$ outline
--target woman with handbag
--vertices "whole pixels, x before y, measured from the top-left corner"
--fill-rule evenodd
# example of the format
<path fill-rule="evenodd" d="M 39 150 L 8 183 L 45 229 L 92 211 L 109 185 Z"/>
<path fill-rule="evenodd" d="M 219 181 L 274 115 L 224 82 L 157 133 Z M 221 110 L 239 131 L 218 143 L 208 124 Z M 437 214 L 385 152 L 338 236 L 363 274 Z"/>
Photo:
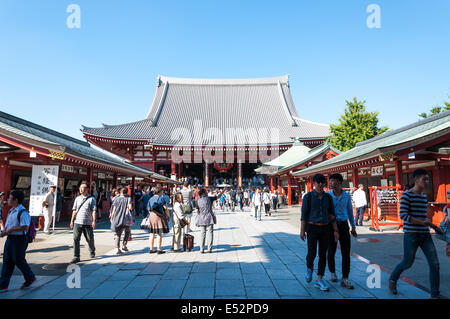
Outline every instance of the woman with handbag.
<path fill-rule="evenodd" d="M 132 210 L 133 212 L 133 205 L 130 197 L 127 197 L 128 189 L 124 187 L 121 190 L 121 195 L 114 200 L 112 208 L 112 212 L 110 216 L 111 225 L 111 229 L 115 234 L 115 245 L 117 248 L 116 254 L 122 254 L 122 250 L 128 251 L 127 246 L 128 239 L 131 235 L 130 225 L 133 225 L 134 220 Z M 120 244 L 122 233 L 124 233 L 123 242 L 121 251 Z"/>
<path fill-rule="evenodd" d="M 174 198 L 173 213 L 173 233 L 174 231 L 173 240 L 173 252 L 181 252 L 180 245 L 181 247 L 181 241 L 183 230 L 185 226 L 190 224 L 190 222 L 184 218 L 183 209 L 182 202 L 183 204 L 183 197 L 181 193 L 176 193 Z"/>

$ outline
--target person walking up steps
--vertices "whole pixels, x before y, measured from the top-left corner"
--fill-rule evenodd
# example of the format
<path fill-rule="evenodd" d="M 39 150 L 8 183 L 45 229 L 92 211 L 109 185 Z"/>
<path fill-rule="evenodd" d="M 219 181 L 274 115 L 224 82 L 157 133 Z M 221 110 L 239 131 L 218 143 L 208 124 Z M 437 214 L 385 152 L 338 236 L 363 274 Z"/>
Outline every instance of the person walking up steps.
<path fill-rule="evenodd" d="M 329 288 L 323 279 L 327 260 L 327 253 L 330 237 L 330 222 L 333 229 L 335 242 L 339 241 L 339 234 L 335 218 L 335 214 L 333 200 L 329 194 L 325 193 L 323 189 L 326 183 L 325 175 L 317 174 L 313 176 L 314 190 L 305 195 L 301 208 L 301 227 L 300 238 L 304 241 L 306 236 L 308 249 L 307 256 L 307 271 L 305 278 L 308 283 L 312 281 L 313 268 L 318 246 L 319 246 L 319 257 L 317 279 L 314 286 L 324 291 L 329 291 Z"/>
<path fill-rule="evenodd" d="M 428 262 L 429 266 L 431 290 L 431 298 L 437 299 L 441 298 L 439 289 L 440 281 L 440 275 L 439 262 L 435 247 L 430 233 L 429 228 L 433 228 L 438 234 L 443 232 L 427 218 L 427 209 L 428 203 L 426 194 L 423 191 L 427 189 L 430 179 L 426 170 L 422 169 L 418 169 L 413 172 L 414 186 L 413 188 L 404 192 L 401 197 L 400 201 L 400 217 L 404 223 L 404 250 L 403 259 L 396 267 L 389 278 L 388 285 L 389 289 L 392 294 L 397 294 L 397 282 L 402 272 L 411 267 L 414 261 L 417 249 L 421 248 Z"/>
<path fill-rule="evenodd" d="M 327 192 L 333 198 L 336 220 L 339 233 L 339 241 L 341 249 L 342 263 L 342 275 L 341 286 L 352 290 L 354 287 L 348 279 L 350 271 L 350 253 L 351 241 L 350 234 L 357 238 L 355 221 L 353 215 L 353 208 L 350 194 L 343 190 L 342 187 L 343 178 L 341 174 L 333 174 L 329 177 L 331 190 Z M 330 227 L 330 242 L 328 250 L 328 267 L 331 274 L 331 282 L 337 282 L 337 277 L 335 271 L 335 256 L 337 247 L 337 243 L 334 239 L 334 231 Z M 351 233 L 349 229 L 348 222 L 349 220 L 352 227 Z"/>

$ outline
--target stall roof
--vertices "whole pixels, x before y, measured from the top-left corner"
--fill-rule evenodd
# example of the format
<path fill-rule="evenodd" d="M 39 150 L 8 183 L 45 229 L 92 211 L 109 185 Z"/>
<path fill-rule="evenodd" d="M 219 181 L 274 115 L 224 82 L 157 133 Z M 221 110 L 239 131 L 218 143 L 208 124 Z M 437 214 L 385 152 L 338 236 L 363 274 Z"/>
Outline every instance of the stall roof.
<path fill-rule="evenodd" d="M 53 151 L 76 157 L 81 159 L 110 167 L 112 166 L 115 170 L 124 171 L 128 173 L 137 175 L 166 181 L 169 180 L 174 183 L 179 183 L 142 167 L 130 163 L 123 159 L 112 156 L 92 148 L 90 144 L 50 129 L 14 116 L 0 111 L 0 136 L 8 137 L 24 144 L 43 148 L 49 151 L 49 155 Z"/>
<path fill-rule="evenodd" d="M 263 166 L 273 166 L 277 168 L 277 170 L 271 174 L 275 174 L 281 172 L 297 166 L 307 162 L 312 159 L 329 150 L 331 150 L 339 154 L 341 153 L 340 151 L 331 146 L 331 145 L 328 141 L 312 149 L 306 146 L 302 143 L 296 139 L 292 147 L 278 157 L 269 162 L 263 164 Z M 263 168 L 261 167 L 254 170 L 257 172 L 261 172 Z"/>
<path fill-rule="evenodd" d="M 406 149 L 429 140 L 441 137 L 450 133 L 450 110 L 442 113 L 386 133 L 359 143 L 353 148 L 333 158 L 308 168 L 293 172 L 292 175 L 297 176 L 304 176 L 339 166 L 353 163 L 369 159 L 384 154 Z"/>

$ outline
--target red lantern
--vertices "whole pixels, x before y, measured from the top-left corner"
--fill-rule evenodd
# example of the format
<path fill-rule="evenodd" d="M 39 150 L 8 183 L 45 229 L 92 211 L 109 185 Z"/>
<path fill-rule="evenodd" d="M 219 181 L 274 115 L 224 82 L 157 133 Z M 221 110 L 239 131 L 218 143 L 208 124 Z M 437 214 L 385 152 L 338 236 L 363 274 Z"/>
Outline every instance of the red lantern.
<path fill-rule="evenodd" d="M 226 171 L 231 169 L 232 165 L 231 163 L 219 163 L 215 162 L 214 164 L 214 168 L 219 171 L 222 172 Z"/>

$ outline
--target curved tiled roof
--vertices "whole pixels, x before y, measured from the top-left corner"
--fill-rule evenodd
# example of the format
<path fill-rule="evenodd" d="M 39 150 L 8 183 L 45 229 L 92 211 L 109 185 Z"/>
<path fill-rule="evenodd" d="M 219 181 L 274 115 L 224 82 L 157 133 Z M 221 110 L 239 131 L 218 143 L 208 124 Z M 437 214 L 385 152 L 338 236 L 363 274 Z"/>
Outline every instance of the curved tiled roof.
<path fill-rule="evenodd" d="M 119 125 L 105 125 L 100 128 L 83 127 L 82 132 L 89 136 L 115 139 L 153 141 L 154 144 L 167 145 L 207 145 L 212 146 L 229 144 L 234 145 L 278 144 L 292 144 L 292 137 L 299 137 L 303 139 L 321 139 L 330 135 L 329 125 L 311 122 L 299 119 L 289 89 L 288 76 L 257 79 L 189 79 L 159 76 L 154 99 L 146 119 L 140 121 Z M 264 138 L 264 134 L 275 136 L 278 131 L 278 137 L 274 141 Z M 179 134 L 185 134 L 183 139 Z M 260 142 L 266 139 L 267 143 Z M 202 135 L 195 132 L 202 132 Z"/>
<path fill-rule="evenodd" d="M 120 159 L 97 150 L 91 147 L 89 143 L 74 138 L 50 129 L 14 116 L 0 111 L 0 131 L 6 132 L 10 135 L 12 134 L 32 140 L 37 142 L 41 142 L 52 146 L 54 150 L 58 151 L 62 150 L 72 155 L 76 155 L 81 157 L 84 159 L 113 166 L 145 175 L 155 176 L 155 178 L 159 178 L 159 175 L 149 170 L 127 162 L 123 159 Z"/>

